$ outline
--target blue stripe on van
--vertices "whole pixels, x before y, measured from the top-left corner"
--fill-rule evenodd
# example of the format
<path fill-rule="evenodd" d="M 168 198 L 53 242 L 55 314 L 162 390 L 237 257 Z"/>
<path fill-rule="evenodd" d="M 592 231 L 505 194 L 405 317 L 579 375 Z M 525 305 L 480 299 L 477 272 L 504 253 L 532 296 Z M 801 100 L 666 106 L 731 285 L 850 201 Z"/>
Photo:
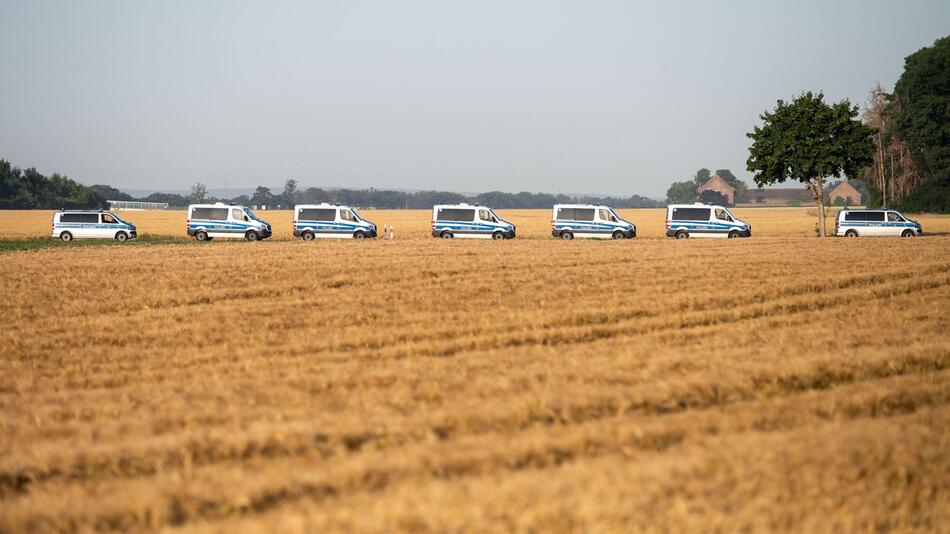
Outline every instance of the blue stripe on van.
<path fill-rule="evenodd" d="M 916 224 L 908 222 L 890 222 L 868 221 L 839 221 L 839 227 L 844 227 L 848 226 L 855 227 L 891 227 L 900 228 L 898 227 L 916 228 Z"/>

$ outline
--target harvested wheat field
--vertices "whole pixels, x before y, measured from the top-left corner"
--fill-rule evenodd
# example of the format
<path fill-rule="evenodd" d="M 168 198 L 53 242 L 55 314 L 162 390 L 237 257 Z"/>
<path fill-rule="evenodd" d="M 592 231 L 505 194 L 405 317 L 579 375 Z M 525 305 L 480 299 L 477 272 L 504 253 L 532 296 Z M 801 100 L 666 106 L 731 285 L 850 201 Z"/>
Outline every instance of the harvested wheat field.
<path fill-rule="evenodd" d="M 467 531 L 946 531 L 950 516 L 950 217 L 919 217 L 928 236 L 910 239 L 814 239 L 814 211 L 739 210 L 754 227 L 751 240 L 663 240 L 661 210 L 626 210 L 646 238 L 630 241 L 557 241 L 547 236 L 549 211 L 499 211 L 519 226 L 519 239 L 503 242 L 432 239 L 427 212 L 366 212 L 378 224 L 396 224 L 396 240 L 236 242 L 62 246 L 0 254 L 0 405 L 0 530 L 8 532 L 181 529 L 200 532 Z M 9 240 L 49 232 L 49 212 L 0 214 Z M 143 234 L 182 236 L 184 219 L 165 216 L 161 231 L 148 227 L 151 212 L 129 213 Z M 290 212 L 267 214 L 280 238 L 288 238 Z"/>

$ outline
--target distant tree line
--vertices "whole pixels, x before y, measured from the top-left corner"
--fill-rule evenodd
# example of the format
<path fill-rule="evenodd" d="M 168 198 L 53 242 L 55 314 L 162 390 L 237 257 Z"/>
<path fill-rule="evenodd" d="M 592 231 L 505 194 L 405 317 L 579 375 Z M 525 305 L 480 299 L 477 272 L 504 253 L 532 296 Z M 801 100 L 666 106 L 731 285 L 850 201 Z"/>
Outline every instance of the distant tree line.
<path fill-rule="evenodd" d="M 313 187 L 300 190 L 295 179 L 286 180 L 283 190 L 275 193 L 268 187 L 258 186 L 252 194 L 228 198 L 216 198 L 209 195 L 204 184 L 196 183 L 187 195 L 171 193 L 154 193 L 139 199 L 108 185 L 85 186 L 57 173 L 47 178 L 34 169 L 21 170 L 4 160 L 0 160 L 0 209 L 107 208 L 109 200 L 121 200 L 168 203 L 170 208 L 182 208 L 193 203 L 222 201 L 272 208 L 287 208 L 299 203 L 315 203 L 326 202 L 384 209 L 429 209 L 433 204 L 469 202 L 501 209 L 526 208 L 550 208 L 553 204 L 578 202 L 603 204 L 622 208 L 658 207 L 658 201 L 637 195 L 625 197 L 571 196 L 562 194 L 489 192 L 471 195 L 440 191 L 425 191 L 411 192 L 372 189 L 326 189 Z"/>
<path fill-rule="evenodd" d="M 23 170 L 13 166 L 10 162 L 0 159 L 0 209 L 47 209 L 70 208 L 100 208 L 107 207 L 106 198 L 91 188 L 78 183 L 66 177 L 55 173 L 46 177 L 33 168 Z"/>
<path fill-rule="evenodd" d="M 264 186 L 258 186 L 251 196 L 241 196 L 229 200 L 243 204 L 288 207 L 298 203 L 315 203 L 326 202 L 384 209 L 427 209 L 436 204 L 475 203 L 501 209 L 526 208 L 549 208 L 554 204 L 575 202 L 598 203 L 623 208 L 657 207 L 658 201 L 637 195 L 625 197 L 571 196 L 562 194 L 532 193 L 527 192 L 511 193 L 495 191 L 471 195 L 441 191 L 421 191 L 411 192 L 373 189 L 328 189 L 313 187 L 299 190 L 296 180 L 287 180 L 282 192 L 276 193 Z"/>

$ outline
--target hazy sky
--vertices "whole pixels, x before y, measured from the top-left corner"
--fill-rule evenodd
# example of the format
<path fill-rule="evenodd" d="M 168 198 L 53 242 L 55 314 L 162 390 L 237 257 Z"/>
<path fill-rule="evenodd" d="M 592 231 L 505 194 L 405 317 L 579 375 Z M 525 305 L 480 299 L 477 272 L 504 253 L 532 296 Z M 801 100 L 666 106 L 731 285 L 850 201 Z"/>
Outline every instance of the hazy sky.
<path fill-rule="evenodd" d="M 950 1 L 745 1 L 741 2 L 527 1 L 324 1 L 274 2 L 0 0 L 0 157 L 45 173 L 62 172 L 83 182 L 138 189 L 183 189 L 200 180 L 212 188 L 280 184 L 293 177 L 303 185 L 484 191 L 491 190 L 663 195 L 671 181 L 689 176 L 699 167 L 729 168 L 744 180 L 749 132 L 763 110 L 804 90 L 823 90 L 830 100 L 846 98 L 861 104 L 877 81 L 890 90 L 902 70 L 904 57 L 950 32 Z"/>

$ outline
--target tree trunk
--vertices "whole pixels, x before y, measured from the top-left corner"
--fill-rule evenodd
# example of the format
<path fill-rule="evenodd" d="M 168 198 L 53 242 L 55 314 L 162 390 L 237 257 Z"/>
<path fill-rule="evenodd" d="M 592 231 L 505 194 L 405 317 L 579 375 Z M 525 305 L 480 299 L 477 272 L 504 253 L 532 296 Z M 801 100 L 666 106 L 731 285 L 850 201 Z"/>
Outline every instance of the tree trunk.
<path fill-rule="evenodd" d="M 818 207 L 818 216 L 819 220 L 818 225 L 818 235 L 822 238 L 826 237 L 826 221 L 824 199 L 824 178 L 816 178 L 806 184 L 808 189 L 811 191 Z"/>

